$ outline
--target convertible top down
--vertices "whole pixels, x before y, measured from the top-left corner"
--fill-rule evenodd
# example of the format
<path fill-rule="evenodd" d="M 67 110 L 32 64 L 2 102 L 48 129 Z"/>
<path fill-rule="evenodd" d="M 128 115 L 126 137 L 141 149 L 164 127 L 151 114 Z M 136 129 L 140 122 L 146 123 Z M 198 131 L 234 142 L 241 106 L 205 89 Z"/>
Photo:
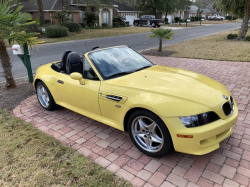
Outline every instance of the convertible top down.
<path fill-rule="evenodd" d="M 34 84 L 38 99 L 42 107 L 47 110 L 52 110 L 59 105 L 103 123 L 123 131 L 127 131 L 131 139 L 137 148 L 144 153 L 150 156 L 158 157 L 168 154 L 174 149 L 179 152 L 200 155 L 208 153 L 220 147 L 219 143 L 233 133 L 233 129 L 238 117 L 238 108 L 234 99 L 226 88 L 220 83 L 203 75 L 193 72 L 181 69 L 157 65 L 152 63 L 144 57 L 127 46 L 119 46 L 102 49 L 97 48 L 81 56 L 75 52 L 68 51 L 64 53 L 61 61 L 47 64 L 39 67 L 36 73 Z"/>

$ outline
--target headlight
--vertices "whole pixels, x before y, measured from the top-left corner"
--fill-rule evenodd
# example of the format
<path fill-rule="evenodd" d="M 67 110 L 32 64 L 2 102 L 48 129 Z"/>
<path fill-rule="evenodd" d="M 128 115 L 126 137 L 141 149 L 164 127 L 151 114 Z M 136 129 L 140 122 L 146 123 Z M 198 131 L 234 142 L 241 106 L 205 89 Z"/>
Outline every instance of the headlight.
<path fill-rule="evenodd" d="M 214 112 L 206 112 L 206 113 L 195 115 L 183 117 L 180 117 L 180 119 L 184 125 L 188 128 L 196 127 L 201 126 L 207 124 L 208 124 L 217 120 L 220 119 L 218 115 Z"/>

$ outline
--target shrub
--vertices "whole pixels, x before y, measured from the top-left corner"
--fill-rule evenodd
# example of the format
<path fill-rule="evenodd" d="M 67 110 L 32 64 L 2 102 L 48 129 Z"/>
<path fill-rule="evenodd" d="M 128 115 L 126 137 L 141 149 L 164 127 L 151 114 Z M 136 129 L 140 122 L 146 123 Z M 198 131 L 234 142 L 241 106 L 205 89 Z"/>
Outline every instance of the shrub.
<path fill-rule="evenodd" d="M 174 20 L 177 24 L 180 20 L 180 17 L 175 17 Z"/>
<path fill-rule="evenodd" d="M 64 25 L 67 29 L 68 28 L 69 31 L 72 32 L 80 32 L 82 28 L 80 24 L 72 22 L 65 22 Z"/>
<path fill-rule="evenodd" d="M 106 23 L 102 23 L 102 27 L 108 27 L 108 24 Z"/>
<path fill-rule="evenodd" d="M 92 12 L 85 12 L 84 17 L 85 15 L 84 20 L 85 25 L 87 25 L 89 27 L 93 26 L 97 23 L 99 19 L 98 15 Z"/>
<path fill-rule="evenodd" d="M 250 41 L 250 35 L 249 35 L 245 37 L 245 41 Z"/>
<path fill-rule="evenodd" d="M 233 20 L 235 20 L 239 18 L 235 16 L 234 17 L 233 15 Z"/>
<path fill-rule="evenodd" d="M 191 21 L 195 21 L 195 17 L 191 17 L 190 20 Z"/>
<path fill-rule="evenodd" d="M 238 35 L 236 34 L 231 34 L 231 33 L 227 35 L 227 39 L 234 39 L 238 37 Z"/>
<path fill-rule="evenodd" d="M 232 20 L 232 16 L 225 16 L 225 19 L 228 20 Z"/>
<path fill-rule="evenodd" d="M 50 25 L 51 23 L 51 21 L 49 20 L 44 20 L 45 25 Z"/>
<path fill-rule="evenodd" d="M 40 32 L 39 29 L 38 24 L 34 23 L 35 24 L 30 24 L 25 26 L 25 30 L 27 33 L 36 32 L 36 33 Z"/>
<path fill-rule="evenodd" d="M 79 23 L 83 29 L 84 28 L 86 27 L 85 23 Z"/>
<path fill-rule="evenodd" d="M 114 16 L 113 19 L 113 25 L 116 26 L 126 26 L 125 20 L 127 19 L 123 16 Z"/>
<path fill-rule="evenodd" d="M 181 18 L 179 22 L 183 22 L 183 18 L 182 20 Z"/>
<path fill-rule="evenodd" d="M 48 26 L 46 29 L 45 33 L 48 38 L 52 38 L 61 37 L 68 36 L 68 29 L 66 27 L 58 25 L 51 25 L 53 26 Z"/>
<path fill-rule="evenodd" d="M 165 24 L 168 24 L 168 18 L 165 18 Z"/>

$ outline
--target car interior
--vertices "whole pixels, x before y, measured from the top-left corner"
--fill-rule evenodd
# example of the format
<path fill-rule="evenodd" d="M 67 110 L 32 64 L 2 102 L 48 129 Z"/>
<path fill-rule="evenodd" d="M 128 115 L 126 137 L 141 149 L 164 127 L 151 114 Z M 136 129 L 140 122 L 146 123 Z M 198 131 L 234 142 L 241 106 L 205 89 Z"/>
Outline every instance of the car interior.
<path fill-rule="evenodd" d="M 54 63 L 51 66 L 51 68 L 56 71 L 62 73 L 69 75 L 72 73 L 76 72 L 82 74 L 84 79 L 97 80 L 99 80 L 98 76 L 96 74 L 93 69 L 85 58 L 86 57 L 80 57 L 80 55 L 78 53 L 70 51 L 67 51 L 63 54 L 62 59 L 60 62 Z"/>

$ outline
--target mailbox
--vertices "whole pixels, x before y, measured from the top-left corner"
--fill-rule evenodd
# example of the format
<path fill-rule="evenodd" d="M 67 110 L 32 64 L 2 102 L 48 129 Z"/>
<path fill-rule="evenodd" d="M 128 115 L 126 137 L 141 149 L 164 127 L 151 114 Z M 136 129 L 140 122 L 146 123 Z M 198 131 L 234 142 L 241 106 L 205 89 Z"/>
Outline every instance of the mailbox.
<path fill-rule="evenodd" d="M 16 55 L 23 55 L 24 54 L 23 47 L 22 47 L 19 45 L 14 45 L 12 46 L 13 54 Z"/>
<path fill-rule="evenodd" d="M 204 21 L 204 19 L 201 19 L 201 21 Z"/>
<path fill-rule="evenodd" d="M 188 22 L 190 22 L 190 19 L 185 20 Z"/>

